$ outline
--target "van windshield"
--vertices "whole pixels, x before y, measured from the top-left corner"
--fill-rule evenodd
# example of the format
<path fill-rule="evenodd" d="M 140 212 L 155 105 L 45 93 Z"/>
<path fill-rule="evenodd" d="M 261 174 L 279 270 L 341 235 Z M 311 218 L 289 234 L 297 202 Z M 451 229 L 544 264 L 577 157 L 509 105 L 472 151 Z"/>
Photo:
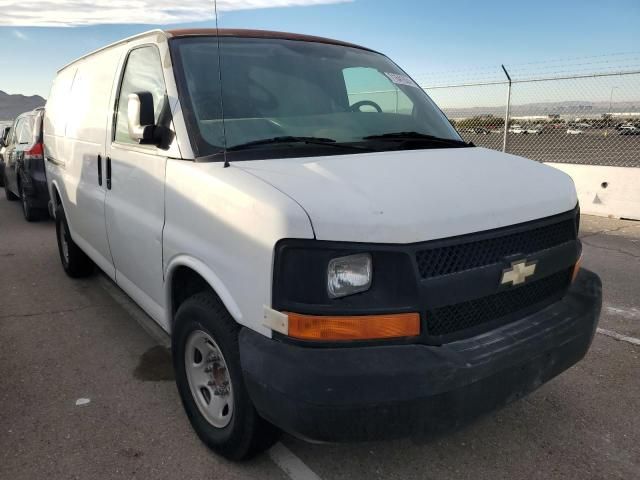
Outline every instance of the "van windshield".
<path fill-rule="evenodd" d="M 421 88 L 384 55 L 359 48 L 296 40 L 229 37 L 221 37 L 219 43 L 217 37 L 191 37 L 172 40 L 172 50 L 182 107 L 197 157 L 206 157 L 218 154 L 225 149 L 229 152 L 243 152 L 242 159 L 277 158 L 292 152 L 300 156 L 328 155 L 369 151 L 466 146 L 450 123 Z"/>

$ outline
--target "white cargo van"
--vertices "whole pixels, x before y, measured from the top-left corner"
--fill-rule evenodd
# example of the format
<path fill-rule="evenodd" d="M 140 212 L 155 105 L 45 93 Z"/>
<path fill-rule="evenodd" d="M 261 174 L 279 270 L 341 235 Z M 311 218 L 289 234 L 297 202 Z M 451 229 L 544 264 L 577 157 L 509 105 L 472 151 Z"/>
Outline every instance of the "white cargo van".
<path fill-rule="evenodd" d="M 231 459 L 245 458 L 271 445 L 280 429 L 317 441 L 352 441 L 436 433 L 457 426 L 528 393 L 583 358 L 593 338 L 602 300 L 599 277 L 580 268 L 579 210 L 572 180 L 560 171 L 529 160 L 466 144 L 422 89 L 387 57 L 369 49 L 327 39 L 272 32 L 228 30 L 152 31 L 111 45 L 78 60 L 58 71 L 47 105 L 44 130 L 47 176 L 56 219 L 60 258 L 72 278 L 90 274 L 96 264 L 171 335 L 177 384 L 186 412 L 196 432 L 207 445 Z"/>

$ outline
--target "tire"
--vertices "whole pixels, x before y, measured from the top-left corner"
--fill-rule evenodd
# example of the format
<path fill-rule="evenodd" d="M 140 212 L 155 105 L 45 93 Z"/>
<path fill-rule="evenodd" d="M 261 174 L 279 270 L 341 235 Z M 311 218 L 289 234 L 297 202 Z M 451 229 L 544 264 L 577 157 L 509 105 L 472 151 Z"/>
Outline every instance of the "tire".
<path fill-rule="evenodd" d="M 24 192 L 21 192 L 21 199 L 22 209 L 24 217 L 27 222 L 34 222 L 40 218 L 40 211 L 31 207 L 28 197 L 26 196 Z"/>
<path fill-rule="evenodd" d="M 174 330 L 172 336 L 172 349 L 177 388 L 187 415 L 199 438 L 212 450 L 230 460 L 246 460 L 262 452 L 274 444 L 279 437 L 279 430 L 259 416 L 252 403 L 244 383 L 241 368 L 238 339 L 239 327 L 216 296 L 210 292 L 201 292 L 182 302 L 176 314 Z M 209 407 L 214 406 L 216 398 L 219 405 L 225 405 L 218 416 L 212 415 L 217 426 L 205 416 L 209 410 L 206 404 L 206 392 L 209 388 Z M 219 373 L 203 373 L 211 389 L 193 379 L 194 371 L 208 372 L 197 368 L 208 366 Z M 219 394 L 211 393 L 226 381 L 231 385 Z M 213 341 L 213 347 L 207 339 L 206 335 Z M 216 359 L 207 361 L 213 354 Z"/>
<path fill-rule="evenodd" d="M 88 276 L 94 271 L 94 264 L 90 258 L 77 246 L 71 237 L 64 210 L 61 205 L 56 208 L 56 234 L 59 252 L 62 265 L 67 275 L 73 278 L 80 278 Z"/>
<path fill-rule="evenodd" d="M 4 186 L 5 191 L 5 195 L 7 200 L 10 201 L 14 201 L 18 199 L 18 196 L 11 192 L 6 184 L 6 182 Z"/>

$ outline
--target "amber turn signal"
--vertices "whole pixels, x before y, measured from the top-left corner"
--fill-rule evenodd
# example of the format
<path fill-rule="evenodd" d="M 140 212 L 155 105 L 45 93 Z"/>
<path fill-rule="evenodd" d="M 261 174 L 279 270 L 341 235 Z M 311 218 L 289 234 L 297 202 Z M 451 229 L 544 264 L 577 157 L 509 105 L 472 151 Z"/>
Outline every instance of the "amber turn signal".
<path fill-rule="evenodd" d="M 339 341 L 384 339 L 416 336 L 420 334 L 420 317 L 418 313 L 391 314 L 387 315 L 349 316 L 317 316 L 288 313 L 288 336 L 303 340 L 326 341 Z"/>
<path fill-rule="evenodd" d="M 575 280 L 581 268 L 582 256 L 580 256 L 580 257 L 574 266 L 572 275 L 572 279 L 571 282 L 573 283 Z"/>

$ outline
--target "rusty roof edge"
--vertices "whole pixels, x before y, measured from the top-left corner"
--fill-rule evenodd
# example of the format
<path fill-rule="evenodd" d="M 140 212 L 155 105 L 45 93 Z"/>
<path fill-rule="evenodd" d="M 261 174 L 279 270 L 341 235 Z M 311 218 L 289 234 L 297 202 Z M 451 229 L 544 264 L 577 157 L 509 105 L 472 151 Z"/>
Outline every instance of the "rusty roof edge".
<path fill-rule="evenodd" d="M 354 48 L 369 51 L 376 53 L 380 53 L 370 48 L 348 42 L 316 36 L 276 31 L 249 29 L 226 29 L 204 28 L 202 29 L 176 29 L 164 30 L 169 38 L 178 38 L 198 36 L 211 36 L 232 37 L 279 39 L 302 41 L 329 44 Z"/>

